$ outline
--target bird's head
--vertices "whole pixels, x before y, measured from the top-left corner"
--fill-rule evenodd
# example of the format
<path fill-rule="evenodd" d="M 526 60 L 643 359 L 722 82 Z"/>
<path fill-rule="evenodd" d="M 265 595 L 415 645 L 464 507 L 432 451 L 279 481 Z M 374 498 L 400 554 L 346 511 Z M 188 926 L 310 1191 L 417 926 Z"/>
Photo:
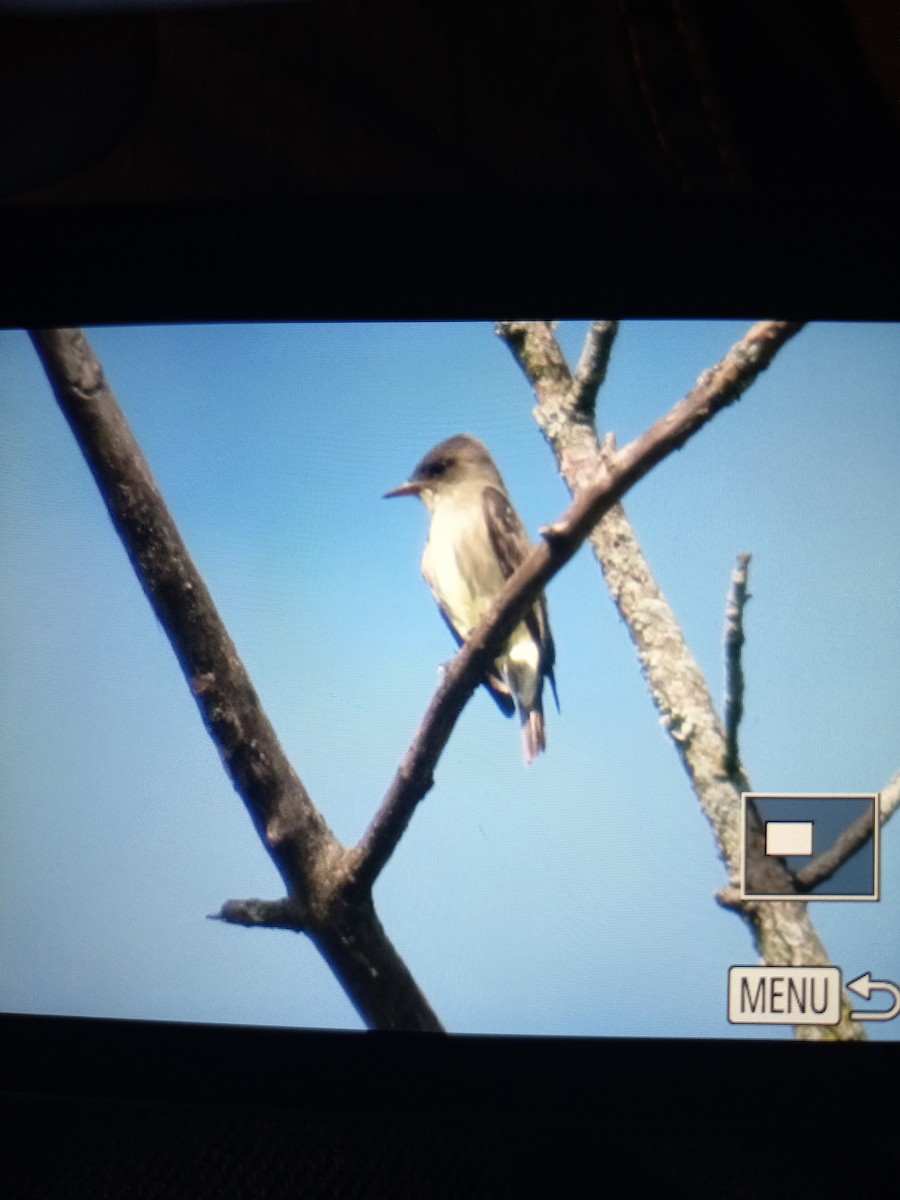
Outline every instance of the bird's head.
<path fill-rule="evenodd" d="M 398 487 L 386 493 L 384 498 L 403 496 L 419 496 L 431 510 L 436 500 L 462 485 L 470 484 L 483 486 L 487 484 L 502 485 L 499 473 L 486 447 L 471 435 L 463 434 L 449 438 L 432 448 L 417 465 L 410 479 Z"/>

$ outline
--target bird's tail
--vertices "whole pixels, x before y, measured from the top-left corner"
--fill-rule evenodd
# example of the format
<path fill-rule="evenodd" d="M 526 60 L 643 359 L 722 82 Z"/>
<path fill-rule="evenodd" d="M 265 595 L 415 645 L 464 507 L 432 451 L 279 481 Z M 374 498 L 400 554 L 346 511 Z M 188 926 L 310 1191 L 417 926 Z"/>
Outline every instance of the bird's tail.
<path fill-rule="evenodd" d="M 543 677 L 541 671 L 539 646 L 531 639 L 522 639 L 510 648 L 509 656 L 501 670 L 501 674 L 514 700 L 522 730 L 523 755 L 526 764 L 530 765 L 539 754 L 546 749 L 546 737 L 542 698 Z"/>
<path fill-rule="evenodd" d="M 522 727 L 523 752 L 526 764 L 530 765 L 539 754 L 546 749 L 546 741 L 545 724 L 542 710 L 539 706 L 530 709 L 520 708 Z"/>

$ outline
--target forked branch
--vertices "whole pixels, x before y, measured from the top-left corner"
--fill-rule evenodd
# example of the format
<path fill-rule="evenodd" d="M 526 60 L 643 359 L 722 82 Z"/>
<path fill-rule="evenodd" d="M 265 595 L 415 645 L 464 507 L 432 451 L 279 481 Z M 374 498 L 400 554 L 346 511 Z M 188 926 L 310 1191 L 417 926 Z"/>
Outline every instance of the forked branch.
<path fill-rule="evenodd" d="M 729 871 L 730 885 L 719 894 L 720 901 L 740 914 L 748 923 L 763 960 L 772 964 L 827 964 L 829 960 L 801 899 L 770 903 L 741 900 L 738 885 L 741 855 L 740 792 L 752 790 L 739 762 L 732 777 L 725 771 L 726 736 L 703 673 L 687 646 L 677 620 L 653 576 L 622 505 L 615 504 L 592 532 L 589 539 L 614 601 L 634 641 L 648 687 L 710 825 Z M 531 384 L 538 402 L 534 413 L 576 502 L 604 476 L 616 455 L 576 408 L 574 382 L 551 326 L 545 322 L 509 322 L 497 327 Z M 794 323 L 766 322 L 753 326 L 716 366 L 704 373 L 694 390 L 745 389 L 800 326 Z M 848 1018 L 851 1007 L 847 1002 L 838 1028 L 800 1027 L 797 1032 L 801 1038 L 863 1039 L 862 1027 Z M 792 876 L 778 859 L 768 858 L 766 871 L 781 874 L 770 890 L 781 894 L 793 891 Z"/>

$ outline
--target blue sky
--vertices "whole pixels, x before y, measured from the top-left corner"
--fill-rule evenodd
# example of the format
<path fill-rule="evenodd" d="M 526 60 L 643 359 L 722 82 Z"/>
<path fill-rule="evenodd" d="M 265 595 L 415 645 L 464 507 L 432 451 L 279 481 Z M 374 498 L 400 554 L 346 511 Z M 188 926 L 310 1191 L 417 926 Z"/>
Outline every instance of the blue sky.
<path fill-rule="evenodd" d="M 530 532 L 566 509 L 568 495 L 531 416 L 531 390 L 489 324 L 295 325 L 94 329 L 88 334 L 292 762 L 333 829 L 346 842 L 360 837 L 415 730 L 453 645 L 418 571 L 427 515 L 417 501 L 381 501 L 433 444 L 454 433 L 473 432 L 490 446 Z M 204 919 L 230 897 L 280 895 L 280 880 L 219 764 L 169 647 L 141 591 L 25 334 L 0 331 L 0 540 L 5 568 L 0 579 L 0 901 L 0 1008 L 21 1012 L 359 1028 L 357 1015 L 311 944 L 287 932 L 237 929 Z M 650 701 L 629 640 L 586 550 L 549 587 L 562 713 L 548 712 L 548 753 L 529 769 L 521 761 L 518 731 L 481 692 L 470 703 L 440 764 L 436 782 L 375 889 L 384 925 L 445 1025 L 456 1032 L 754 1037 L 725 1021 L 727 966 L 756 961 L 746 928 L 712 899 L 725 878 L 708 828 Z M 752 552 L 742 752 L 756 791 L 877 791 L 900 765 L 896 670 L 900 655 L 900 520 L 897 503 L 899 326 L 809 325 L 746 396 L 634 489 L 625 502 L 650 564 L 719 700 L 724 600 L 735 555 Z M 745 330 L 750 322 L 625 322 L 599 402 L 599 424 L 627 442 L 670 407 Z M 813 905 L 815 926 L 847 979 L 864 972 L 900 982 L 897 925 L 900 825 L 884 835 L 881 903 Z M 573 362 L 586 326 L 570 322 L 559 333 Z M 873 1038 L 898 1035 L 873 1023 Z"/>

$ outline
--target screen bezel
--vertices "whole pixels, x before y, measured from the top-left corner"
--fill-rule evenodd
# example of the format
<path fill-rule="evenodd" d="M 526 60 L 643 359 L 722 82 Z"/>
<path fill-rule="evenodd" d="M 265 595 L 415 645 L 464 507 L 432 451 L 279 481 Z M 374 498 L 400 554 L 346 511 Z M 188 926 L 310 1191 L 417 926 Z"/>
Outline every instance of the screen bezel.
<path fill-rule="evenodd" d="M 140 206 L 125 209 L 8 207 L 0 244 L 8 285 L 0 301 L 0 324 L 23 327 L 188 321 L 486 319 L 507 315 L 662 317 L 720 317 L 753 314 L 825 320 L 900 320 L 900 238 L 892 203 L 843 199 L 689 200 L 667 197 L 613 203 L 597 196 L 492 199 L 327 199 L 286 206 Z M 794 1042 L 518 1038 L 358 1033 L 185 1025 L 10 1015 L 0 1016 L 2 1088 L 11 1093 L 302 1107 L 317 1112 L 464 1114 L 487 1119 L 497 1112 L 565 1120 L 595 1103 L 607 1122 L 643 1120 L 660 1129 L 734 1122 L 735 1108 L 720 1101 L 724 1088 L 743 1112 L 759 1112 L 786 1081 L 802 1080 L 804 1096 L 865 1094 L 868 1128 L 890 1123 L 900 1048 L 897 1044 L 817 1046 Z M 843 1104 L 791 1106 L 791 1115 L 817 1125 L 844 1120 Z"/>

